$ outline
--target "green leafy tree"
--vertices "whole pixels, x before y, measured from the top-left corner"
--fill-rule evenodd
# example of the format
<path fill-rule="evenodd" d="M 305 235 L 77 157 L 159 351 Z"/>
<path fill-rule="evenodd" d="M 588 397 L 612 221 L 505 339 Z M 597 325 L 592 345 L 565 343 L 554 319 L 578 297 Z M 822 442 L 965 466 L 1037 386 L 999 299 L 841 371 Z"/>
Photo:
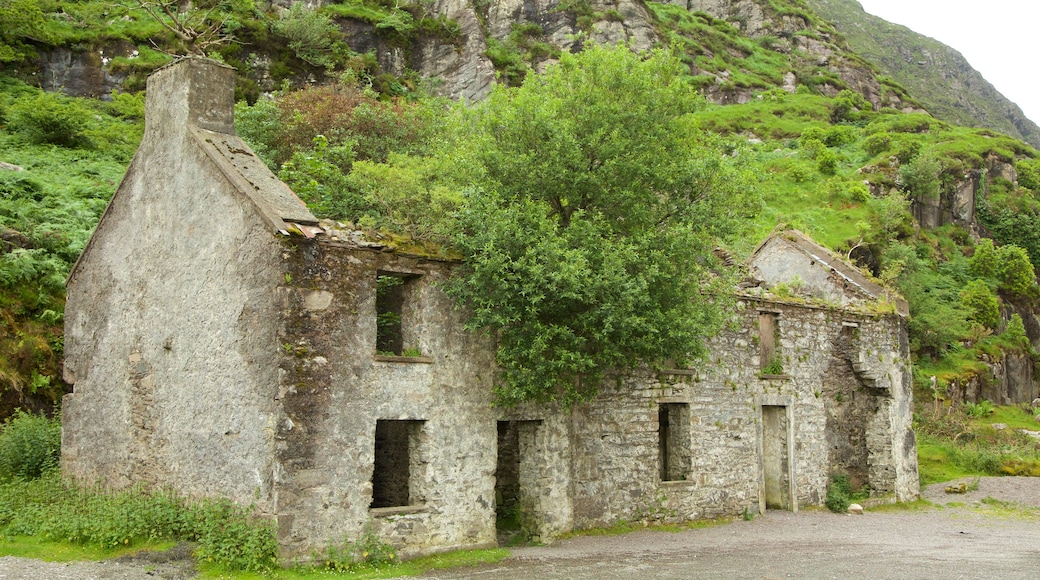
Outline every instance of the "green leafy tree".
<path fill-rule="evenodd" d="M 502 404 L 531 400 L 573 403 L 594 396 L 605 373 L 671 358 L 682 360 L 704 353 L 703 339 L 718 330 L 723 321 L 726 277 L 713 275 L 716 259 L 712 252 L 720 238 L 733 234 L 756 207 L 736 159 L 715 138 L 699 131 L 690 116 L 703 102 L 683 79 L 681 62 L 660 51 L 642 57 L 624 49 L 592 47 L 577 55 L 566 54 L 543 75 L 527 77 L 521 88 L 496 88 L 488 100 L 465 115 L 474 136 L 455 152 L 470 190 L 461 202 L 455 245 L 468 259 L 448 291 L 470 310 L 469 326 L 488 330 L 497 340 L 501 375 L 497 393 Z"/>
<path fill-rule="evenodd" d="M 177 54 L 205 55 L 232 41 L 234 37 L 229 24 L 235 21 L 236 14 L 248 14 L 254 10 L 253 0 L 197 0 L 185 3 L 180 0 L 125 0 L 129 9 L 141 9 L 176 38 L 178 46 L 170 47 Z"/>
<path fill-rule="evenodd" d="M 313 65 L 332 70 L 353 53 L 343 41 L 343 34 L 328 15 L 306 7 L 297 1 L 282 18 L 272 23 L 272 31 L 289 40 L 289 47 L 301 59 Z"/>
<path fill-rule="evenodd" d="M 916 248 L 902 243 L 895 243 L 888 247 L 883 258 L 884 278 L 895 282 L 899 290 L 909 302 L 911 316 L 908 325 L 912 350 L 926 357 L 939 358 L 969 335 L 970 327 L 968 320 L 971 313 L 960 301 L 961 282 L 943 272 L 931 259 L 919 255 L 920 247 Z"/>
<path fill-rule="evenodd" d="M 914 199 L 923 200 L 935 200 L 939 198 L 941 184 L 939 178 L 943 166 L 935 155 L 925 152 L 914 157 L 912 161 L 903 165 L 899 169 L 899 182 L 904 190 L 908 191 Z"/>
<path fill-rule="evenodd" d="M 999 325 L 1001 320 L 1000 315 L 999 300 L 994 292 L 987 283 L 981 280 L 972 280 L 960 292 L 961 303 L 970 311 L 969 319 L 989 329 L 996 329 Z"/>
<path fill-rule="evenodd" d="M 969 262 L 969 273 L 976 278 L 991 279 L 996 279 L 997 274 L 999 267 L 999 260 L 996 249 L 991 239 L 987 238 L 983 238 L 976 246 L 973 254 Z"/>
<path fill-rule="evenodd" d="M 997 252 L 999 267 L 997 273 L 1001 288 L 1009 292 L 1022 296 L 1027 295 L 1034 287 L 1036 283 L 1036 277 L 1034 269 L 1027 252 L 1022 248 L 1015 245 L 1006 245 L 999 248 Z"/>

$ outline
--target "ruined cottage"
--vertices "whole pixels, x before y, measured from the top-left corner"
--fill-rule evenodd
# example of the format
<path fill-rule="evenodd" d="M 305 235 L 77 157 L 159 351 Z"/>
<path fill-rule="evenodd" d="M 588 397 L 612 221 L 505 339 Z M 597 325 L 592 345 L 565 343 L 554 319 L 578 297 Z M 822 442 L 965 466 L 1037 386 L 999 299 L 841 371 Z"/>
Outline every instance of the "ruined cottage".
<path fill-rule="evenodd" d="M 288 556 L 368 533 L 398 546 L 405 555 L 494 544 L 499 526 L 515 526 L 544 539 L 576 529 L 641 518 L 684 520 L 814 505 L 823 502 L 830 473 L 844 472 L 881 501 L 910 500 L 919 495 L 904 303 L 798 232 L 778 232 L 759 247 L 748 264 L 752 280 L 740 291 L 734 326 L 713 339 L 711 358 L 691 368 L 644 369 L 610 380 L 595 401 L 568 409 L 540 406 L 500 409 L 491 404 L 495 354 L 487 338 L 464 330 L 462 315 L 439 287 L 453 269 L 452 261 L 395 251 L 318 221 L 233 133 L 233 69 L 201 59 L 183 59 L 157 71 L 148 82 L 145 138 L 83 255 L 69 276 L 65 342 L 65 379 L 75 387 L 63 402 L 62 466 L 66 476 L 119 488 L 134 484 L 169 487 L 193 496 L 220 495 L 257 508 L 276 520 L 280 544 Z"/>

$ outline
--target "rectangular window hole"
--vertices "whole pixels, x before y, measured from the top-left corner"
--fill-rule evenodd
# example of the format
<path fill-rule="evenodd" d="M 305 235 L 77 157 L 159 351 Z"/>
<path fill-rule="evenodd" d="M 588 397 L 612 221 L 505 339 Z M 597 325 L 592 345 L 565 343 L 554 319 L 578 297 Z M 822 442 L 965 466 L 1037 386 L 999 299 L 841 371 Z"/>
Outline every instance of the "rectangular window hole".
<path fill-rule="evenodd" d="M 417 505 L 423 502 L 418 486 L 418 477 L 421 455 L 422 420 L 377 420 L 376 424 L 374 448 L 374 466 L 372 480 L 372 497 L 371 508 L 384 508 Z"/>
<path fill-rule="evenodd" d="M 377 273 L 376 294 L 376 350 L 378 355 L 393 356 L 422 356 L 418 345 L 415 330 L 416 309 L 415 304 L 418 275 L 382 271 Z"/>
<path fill-rule="evenodd" d="M 690 462 L 690 444 L 688 427 L 689 423 L 689 406 L 685 403 L 665 403 L 659 405 L 658 418 L 659 453 L 660 477 L 661 481 L 682 481 L 686 480 Z"/>

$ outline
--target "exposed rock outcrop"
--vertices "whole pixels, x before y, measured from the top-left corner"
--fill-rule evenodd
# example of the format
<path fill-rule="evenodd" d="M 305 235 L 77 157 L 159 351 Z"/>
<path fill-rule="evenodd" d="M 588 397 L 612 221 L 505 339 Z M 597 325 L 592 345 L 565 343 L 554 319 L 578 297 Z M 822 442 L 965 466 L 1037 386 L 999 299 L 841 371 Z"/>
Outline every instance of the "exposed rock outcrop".
<path fill-rule="evenodd" d="M 112 70 L 110 63 L 112 56 L 130 56 L 134 54 L 134 46 L 122 44 L 89 51 L 75 51 L 60 47 L 40 53 L 38 78 L 40 87 L 50 92 L 60 92 L 72 96 L 108 99 L 113 92 L 123 89 L 123 84 L 127 77 L 126 73 Z"/>

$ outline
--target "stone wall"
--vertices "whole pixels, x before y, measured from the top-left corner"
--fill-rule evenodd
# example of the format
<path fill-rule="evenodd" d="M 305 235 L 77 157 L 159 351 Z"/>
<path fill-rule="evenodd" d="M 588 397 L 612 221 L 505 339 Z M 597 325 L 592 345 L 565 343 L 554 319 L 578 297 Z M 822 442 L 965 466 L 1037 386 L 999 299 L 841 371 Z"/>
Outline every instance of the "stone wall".
<path fill-rule="evenodd" d="M 271 497 L 272 416 L 278 369 L 263 362 L 278 356 L 280 302 L 276 287 L 284 276 L 280 243 L 255 207 L 231 186 L 186 130 L 191 121 L 184 90 L 171 90 L 186 69 L 167 69 L 154 76 L 156 90 L 150 91 L 148 126 L 145 140 L 69 281 L 65 323 L 65 378 L 75 388 L 63 401 L 62 465 L 67 476 L 120 488 L 138 482 L 179 489 L 191 495 L 219 495 L 266 508 Z M 220 67 L 208 73 L 193 69 L 189 74 L 230 87 L 232 70 Z"/>
<path fill-rule="evenodd" d="M 399 546 L 404 554 L 494 543 L 496 418 L 490 403 L 493 358 L 486 342 L 462 329 L 461 315 L 438 287 L 450 272 L 448 264 L 329 243 L 299 243 L 290 260 L 293 266 L 285 285 L 289 307 L 283 332 L 279 399 L 284 415 L 277 426 L 277 512 L 281 542 L 292 552 L 305 551 L 338 539 L 356 537 L 367 530 Z M 421 435 L 410 440 L 410 504 L 371 509 L 377 420 L 421 422 Z M 422 356 L 379 356 L 376 351 L 376 278 L 381 272 L 410 276 L 411 314 L 402 321 L 410 327 L 402 331 Z"/>
<path fill-rule="evenodd" d="M 740 304 L 740 330 L 724 333 L 712 342 L 712 359 L 694 370 L 646 371 L 622 378 L 592 403 L 576 408 L 573 419 L 575 457 L 573 466 L 575 523 L 577 527 L 607 525 L 619 519 L 657 518 L 678 520 L 733 515 L 764 505 L 763 439 L 763 408 L 783 407 L 781 439 L 775 447 L 788 451 L 777 477 L 785 490 L 793 489 L 794 502 L 787 498 L 788 509 L 821 504 L 830 472 L 849 472 L 875 496 L 908 501 L 918 495 L 915 439 L 910 428 L 910 379 L 905 332 L 898 317 L 864 317 L 833 310 L 747 299 Z M 659 474 L 658 409 L 663 403 L 688 405 L 689 425 L 685 427 L 690 467 L 682 481 L 662 481 Z M 778 316 L 783 375 L 762 375 L 758 331 L 759 312 L 765 308 Z M 864 379 L 858 378 L 850 358 L 860 362 Z"/>

